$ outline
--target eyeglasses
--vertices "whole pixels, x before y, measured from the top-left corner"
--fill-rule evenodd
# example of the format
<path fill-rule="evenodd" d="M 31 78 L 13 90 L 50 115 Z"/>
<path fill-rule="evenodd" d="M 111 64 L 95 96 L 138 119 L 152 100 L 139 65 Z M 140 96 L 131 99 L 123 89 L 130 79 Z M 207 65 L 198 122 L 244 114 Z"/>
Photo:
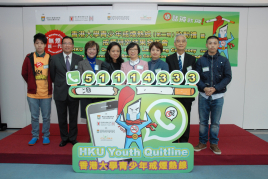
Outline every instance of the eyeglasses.
<path fill-rule="evenodd" d="M 177 40 L 175 41 L 178 43 L 186 43 L 186 40 L 181 40 L 183 41 Z"/>
<path fill-rule="evenodd" d="M 63 45 L 67 46 L 68 45 L 74 45 L 71 43 L 63 43 Z"/>
<path fill-rule="evenodd" d="M 139 49 L 130 49 L 128 50 L 134 52 L 138 50 Z"/>

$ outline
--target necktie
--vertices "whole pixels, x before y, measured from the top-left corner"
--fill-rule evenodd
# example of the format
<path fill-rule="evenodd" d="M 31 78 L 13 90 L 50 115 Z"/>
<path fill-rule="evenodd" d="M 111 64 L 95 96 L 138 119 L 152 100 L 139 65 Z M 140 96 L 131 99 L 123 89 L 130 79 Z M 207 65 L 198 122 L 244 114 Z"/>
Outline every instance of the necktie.
<path fill-rule="evenodd" d="M 70 64 L 69 59 L 68 61 L 69 56 L 66 56 L 66 65 L 67 71 L 70 71 Z"/>
<path fill-rule="evenodd" d="M 182 71 L 182 65 L 181 56 L 179 56 L 178 65 L 179 63 L 179 70 Z"/>

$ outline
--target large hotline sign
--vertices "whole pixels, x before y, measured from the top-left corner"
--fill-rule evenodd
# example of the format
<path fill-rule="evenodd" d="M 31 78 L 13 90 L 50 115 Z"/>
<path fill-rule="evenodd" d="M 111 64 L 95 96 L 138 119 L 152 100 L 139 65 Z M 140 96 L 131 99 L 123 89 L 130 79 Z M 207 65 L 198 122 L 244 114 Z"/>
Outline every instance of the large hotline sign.
<path fill-rule="evenodd" d="M 87 123 L 90 135 L 91 143 L 78 143 L 73 147 L 72 154 L 72 165 L 75 172 L 94 173 L 183 173 L 192 171 L 194 162 L 194 155 L 193 146 L 189 143 L 171 143 L 177 140 L 185 132 L 188 122 L 188 118 L 187 113 L 183 105 L 173 98 L 179 97 L 190 98 L 196 97 L 198 88 L 194 85 L 199 82 L 199 75 L 196 71 L 190 70 L 184 75 L 179 71 L 174 71 L 170 74 L 165 71 L 160 71 L 155 75 L 149 71 L 145 71 L 140 75 L 138 71 L 132 70 L 125 76 L 123 72 L 118 70 L 114 72 L 111 76 L 105 71 L 99 71 L 96 75 L 87 70 L 82 74 L 77 71 L 71 71 L 66 73 L 66 80 L 68 85 L 72 85 L 69 89 L 69 96 L 76 98 L 105 98 L 106 100 L 101 102 L 89 104 L 86 109 L 87 117 Z M 129 84 L 141 83 L 146 85 L 120 85 L 125 82 Z M 188 85 L 180 85 L 184 79 Z M 156 85 L 148 85 L 148 81 L 153 83 L 156 82 Z M 111 84 L 119 84 L 117 85 L 105 85 L 111 80 Z"/>
<path fill-rule="evenodd" d="M 212 35 L 219 37 L 220 41 L 218 50 L 222 56 L 224 56 L 229 59 L 231 66 L 238 66 L 238 60 L 239 18 L 239 12 L 223 12 L 201 11 L 183 11 L 159 10 L 157 16 L 155 24 L 116 24 L 116 22 L 126 22 L 132 19 L 128 16 L 124 16 L 121 18 L 115 19 L 111 16 L 104 16 L 109 24 L 81 24 L 70 24 L 48 25 L 36 25 L 36 32 L 44 33 L 48 37 L 47 52 L 53 55 L 61 52 L 61 43 L 60 38 L 66 35 L 72 37 L 75 42 L 73 51 L 79 55 L 84 56 L 84 46 L 88 41 L 93 40 L 97 42 L 100 46 L 100 51 L 97 58 L 104 60 L 104 58 L 107 46 L 112 42 L 118 42 L 122 47 L 122 57 L 126 60 L 128 60 L 128 56 L 125 49 L 130 42 L 134 42 L 140 45 L 141 51 L 139 55 L 140 58 L 146 61 L 150 61 L 150 56 L 149 47 L 150 43 L 157 41 L 162 43 L 164 49 L 160 57 L 164 60 L 167 56 L 176 52 L 176 48 L 174 46 L 174 39 L 177 34 L 183 34 L 187 39 L 187 46 L 186 52 L 198 58 L 200 58 L 206 52 L 206 38 Z M 140 20 L 149 22 L 153 18 L 141 15 Z M 84 16 L 82 17 L 94 19 L 94 16 Z M 70 16 L 70 22 L 74 18 Z M 55 24 L 57 21 L 53 21 Z"/>

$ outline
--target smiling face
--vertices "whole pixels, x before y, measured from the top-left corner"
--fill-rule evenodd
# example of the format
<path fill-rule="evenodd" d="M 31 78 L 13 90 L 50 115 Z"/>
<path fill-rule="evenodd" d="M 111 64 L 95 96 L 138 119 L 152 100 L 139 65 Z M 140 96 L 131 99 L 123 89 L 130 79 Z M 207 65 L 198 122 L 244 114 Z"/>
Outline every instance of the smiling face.
<path fill-rule="evenodd" d="M 150 53 L 152 57 L 152 60 L 156 60 L 160 58 L 161 52 L 162 51 L 158 48 L 155 47 L 157 46 L 153 46 L 151 49 Z"/>
<path fill-rule="evenodd" d="M 184 51 L 186 47 L 187 43 L 186 38 L 185 37 L 181 35 L 182 36 L 178 36 L 176 37 L 176 41 L 174 43 L 175 48 L 176 46 L 177 51 L 182 51 L 183 50 Z"/>
<path fill-rule="evenodd" d="M 93 47 L 89 47 L 87 50 L 87 56 L 90 58 L 94 58 L 97 54 L 97 48 L 95 44 Z"/>
<path fill-rule="evenodd" d="M 44 53 L 44 51 L 46 46 L 47 45 L 42 42 L 44 41 L 42 41 L 38 39 L 37 39 L 34 44 L 35 48 L 37 53 L 40 54 Z"/>
<path fill-rule="evenodd" d="M 216 54 L 219 47 L 219 42 L 216 38 L 212 38 L 208 40 L 206 44 L 206 46 L 208 49 L 208 54 L 211 55 L 215 55 Z"/>
<path fill-rule="evenodd" d="M 116 60 L 119 58 L 120 54 L 120 49 L 118 45 L 114 45 L 110 50 L 111 51 L 108 51 L 109 54 L 113 61 L 114 62 L 116 63 Z"/>
<path fill-rule="evenodd" d="M 69 55 L 72 51 L 74 46 L 71 39 L 67 38 L 63 40 L 62 46 L 63 52 L 67 55 Z"/>
<path fill-rule="evenodd" d="M 138 59 L 138 48 L 136 44 L 135 46 L 129 49 L 128 52 L 128 53 L 130 57 L 130 59 L 134 61 Z"/>

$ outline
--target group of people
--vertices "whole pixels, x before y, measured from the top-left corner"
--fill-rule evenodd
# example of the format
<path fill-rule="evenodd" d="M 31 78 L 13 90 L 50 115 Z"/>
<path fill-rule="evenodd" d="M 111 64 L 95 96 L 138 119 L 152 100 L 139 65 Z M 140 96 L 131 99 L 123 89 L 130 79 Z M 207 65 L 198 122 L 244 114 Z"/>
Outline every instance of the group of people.
<path fill-rule="evenodd" d="M 22 75 L 28 86 L 27 97 L 31 113 L 32 137 L 28 144 L 33 145 L 39 140 L 39 114 L 41 109 L 43 120 L 43 126 L 42 130 L 43 136 L 43 144 L 50 144 L 49 136 L 50 118 L 52 91 L 52 83 L 54 83 L 54 98 L 57 110 L 61 139 L 59 146 L 62 147 L 69 143 L 73 144 L 77 143 L 77 122 L 79 103 L 79 99 L 72 98 L 68 94 L 69 87 L 66 82 L 66 72 L 74 70 L 78 70 L 81 75 L 88 70 L 92 71 L 96 73 L 101 70 L 106 70 L 110 75 L 116 70 L 121 70 L 126 74 L 132 70 L 136 70 L 140 73 L 146 70 L 151 70 L 156 74 L 162 70 L 169 72 L 176 70 L 180 70 L 184 74 L 191 70 L 196 70 L 200 75 L 200 80 L 197 85 L 199 92 L 198 104 L 200 121 L 199 138 L 199 144 L 193 148 L 196 152 L 206 148 L 209 139 L 210 144 L 210 149 L 216 154 L 221 154 L 218 144 L 219 123 L 221 116 L 223 104 L 223 98 L 226 91 L 226 87 L 230 82 L 232 77 L 230 64 L 228 59 L 220 55 L 218 51 L 219 45 L 219 39 L 215 36 L 208 37 L 206 42 L 207 52 L 200 58 L 196 62 L 196 58 L 186 53 L 187 40 L 185 36 L 179 34 L 175 37 L 174 42 L 177 52 L 167 57 L 165 62 L 159 58 L 164 49 L 160 42 L 152 42 L 149 47 L 151 59 L 148 63 L 139 58 L 140 48 L 138 44 L 132 42 L 126 47 L 126 51 L 131 60 L 124 62 L 121 55 L 122 50 L 120 44 L 116 42 L 111 42 L 108 46 L 105 55 L 105 62 L 96 58 L 99 52 L 99 45 L 94 41 L 87 42 L 85 46 L 85 60 L 80 56 L 73 53 L 74 42 L 71 37 L 65 36 L 62 40 L 62 53 L 50 57 L 45 51 L 47 40 L 45 35 L 39 33 L 34 36 L 34 44 L 36 51 L 27 55 L 22 66 Z M 192 103 L 196 98 L 176 98 L 186 109 L 188 116 L 188 125 L 186 130 L 177 142 L 188 142 L 190 131 L 190 115 Z M 81 117 L 86 119 L 86 114 L 85 109 L 88 104 L 100 101 L 100 99 L 87 98 L 85 99 L 80 99 L 81 109 Z M 69 114 L 69 129 L 68 131 L 67 118 Z M 209 130 L 209 117 L 211 117 L 211 124 Z"/>

